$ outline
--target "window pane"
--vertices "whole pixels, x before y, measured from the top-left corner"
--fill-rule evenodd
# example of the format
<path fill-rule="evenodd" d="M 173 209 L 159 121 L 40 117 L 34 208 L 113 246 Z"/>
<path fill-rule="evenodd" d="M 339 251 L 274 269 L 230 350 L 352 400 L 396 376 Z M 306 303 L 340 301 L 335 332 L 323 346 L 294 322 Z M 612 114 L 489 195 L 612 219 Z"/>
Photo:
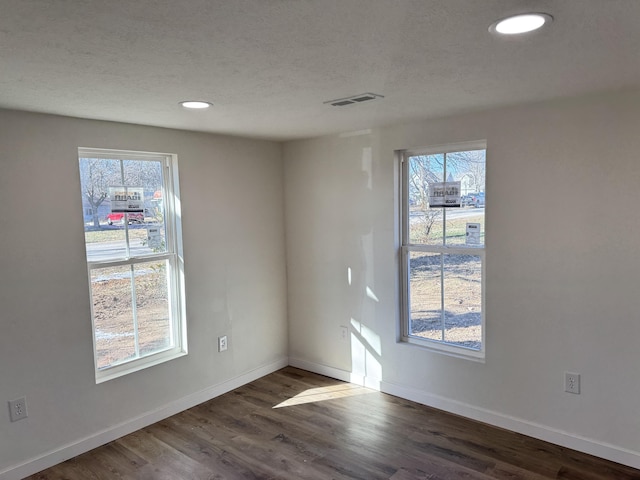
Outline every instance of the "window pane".
<path fill-rule="evenodd" d="M 126 253 L 125 235 L 124 230 L 110 227 L 109 223 L 114 221 L 108 217 L 110 210 L 108 191 L 109 186 L 117 185 L 122 183 L 120 161 L 112 159 L 80 158 L 79 163 L 82 199 L 84 218 L 85 239 L 87 248 L 87 260 L 101 260 L 106 258 L 117 257 L 123 258 Z"/>
<path fill-rule="evenodd" d="M 451 208 L 446 210 L 446 245 L 457 245 L 480 246 L 484 245 L 485 186 L 486 154 L 485 149 L 450 153 L 446 157 L 447 181 L 461 181 L 461 208 Z M 471 230 L 480 232 L 479 237 L 467 236 L 467 224 L 477 224 L 472 226 Z"/>
<path fill-rule="evenodd" d="M 161 161 L 135 160 L 123 160 L 124 181 L 127 186 L 142 188 L 144 193 L 144 230 L 139 237 L 133 238 L 131 242 L 132 250 L 132 256 L 166 252 L 166 243 L 165 214 L 163 198 L 163 170 Z"/>
<path fill-rule="evenodd" d="M 91 270 L 91 289 L 93 304 L 97 365 L 99 369 L 118 363 L 135 356 L 135 337 L 133 317 L 131 267 L 126 266 L 95 269 Z"/>
<path fill-rule="evenodd" d="M 443 334 L 441 276 L 441 270 L 442 254 L 411 252 L 409 260 L 409 295 L 410 299 L 409 314 L 409 334 L 439 341 L 443 340 Z"/>
<path fill-rule="evenodd" d="M 472 247 L 480 247 L 484 246 L 485 229 L 485 210 L 484 205 L 477 207 L 469 205 L 459 208 L 450 208 L 446 209 L 446 245 L 460 245 Z M 477 236 L 467 234 L 468 228 L 472 233 L 479 232 Z"/>
<path fill-rule="evenodd" d="M 86 247 L 88 261 L 114 260 L 127 258 L 127 237 L 129 241 L 129 257 L 166 252 L 165 210 L 163 200 L 163 173 L 162 162 L 150 160 L 121 160 L 89 158 L 80 158 L 80 172 L 83 203 Z M 144 193 L 144 213 L 126 213 L 112 212 L 108 188 L 121 185 L 142 188 Z"/>
<path fill-rule="evenodd" d="M 139 253 L 137 255 L 157 253 L 167 253 L 165 213 L 162 194 L 162 190 L 159 190 L 154 193 L 154 197 L 150 200 L 145 202 L 147 206 L 145 210 L 145 238 L 141 241 Z"/>
<path fill-rule="evenodd" d="M 442 226 L 443 220 L 443 208 L 430 208 L 428 200 L 429 184 L 436 182 L 442 182 L 444 178 L 444 154 L 424 155 L 409 157 L 407 170 L 408 180 L 409 210 L 409 242 L 413 244 L 424 244 L 441 245 L 443 241 L 443 230 Z"/>
<path fill-rule="evenodd" d="M 481 349 L 482 299 L 482 265 L 481 258 L 476 255 L 464 255 L 444 254 L 444 293 L 445 319 L 444 342 L 475 349 Z"/>
<path fill-rule="evenodd" d="M 162 262 L 153 262 L 138 264 L 134 266 L 136 293 L 136 309 L 139 333 L 140 356 L 142 356 L 172 347 L 168 285 L 167 281 L 168 261 Z"/>
<path fill-rule="evenodd" d="M 100 227 L 98 230 L 91 226 L 85 224 L 85 236 L 87 261 L 97 261 L 115 258 L 126 258 L 126 247 L 125 232 L 123 228 L 118 226 L 111 227 Z"/>

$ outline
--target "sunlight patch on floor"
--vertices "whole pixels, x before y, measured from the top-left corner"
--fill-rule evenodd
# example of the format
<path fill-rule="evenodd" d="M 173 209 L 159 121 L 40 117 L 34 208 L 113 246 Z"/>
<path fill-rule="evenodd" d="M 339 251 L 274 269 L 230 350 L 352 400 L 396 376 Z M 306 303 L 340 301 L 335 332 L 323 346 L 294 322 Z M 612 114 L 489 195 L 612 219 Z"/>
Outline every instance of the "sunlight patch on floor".
<path fill-rule="evenodd" d="M 278 408 L 317 402 L 360 395 L 367 394 L 376 393 L 375 390 L 352 384 L 341 384 L 337 385 L 309 389 L 273 407 Z"/>

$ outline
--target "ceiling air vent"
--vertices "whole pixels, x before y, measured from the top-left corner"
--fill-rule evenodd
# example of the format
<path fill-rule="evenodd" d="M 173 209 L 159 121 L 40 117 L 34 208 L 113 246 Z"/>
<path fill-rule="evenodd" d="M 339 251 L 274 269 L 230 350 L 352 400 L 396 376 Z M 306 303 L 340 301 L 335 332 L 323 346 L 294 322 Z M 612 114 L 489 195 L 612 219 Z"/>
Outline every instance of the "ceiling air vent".
<path fill-rule="evenodd" d="M 337 100 L 339 101 L 334 101 L 328 102 L 333 106 L 344 106 L 349 105 L 354 103 L 353 101 L 349 100 Z"/>
<path fill-rule="evenodd" d="M 384 98 L 384 96 L 379 94 L 371 93 L 364 93 L 348 97 L 324 102 L 324 104 L 329 104 L 333 106 L 338 106 L 340 107 L 360 103 L 377 99 L 378 98 Z"/>

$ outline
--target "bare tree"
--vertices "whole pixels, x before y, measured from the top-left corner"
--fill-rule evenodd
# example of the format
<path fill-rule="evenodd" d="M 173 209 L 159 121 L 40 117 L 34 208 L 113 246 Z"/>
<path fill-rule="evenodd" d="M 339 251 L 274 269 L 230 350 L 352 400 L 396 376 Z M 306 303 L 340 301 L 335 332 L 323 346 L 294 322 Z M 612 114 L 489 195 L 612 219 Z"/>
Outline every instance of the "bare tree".
<path fill-rule="evenodd" d="M 422 224 L 422 232 L 426 240 L 430 234 L 434 224 L 441 214 L 441 208 L 436 209 L 430 208 L 429 201 L 429 184 L 443 181 L 441 177 L 443 170 L 443 157 L 440 155 L 421 155 L 410 158 L 408 166 L 409 184 L 409 194 L 410 206 L 418 207 L 420 214 L 419 222 Z"/>
<path fill-rule="evenodd" d="M 485 186 L 486 168 L 486 155 L 484 150 L 474 150 L 470 151 L 456 152 L 447 155 L 447 171 L 455 172 L 454 176 L 461 179 L 465 176 L 469 178 L 469 185 L 476 192 L 484 191 Z"/>
<path fill-rule="evenodd" d="M 91 158 L 80 158 L 80 165 L 81 188 L 83 197 L 87 204 L 91 207 L 94 227 L 99 228 L 99 219 L 98 210 L 100 206 L 107 198 L 109 194 L 108 187 L 118 183 L 118 178 L 120 174 L 119 162 L 115 160 L 111 160 Z"/>
<path fill-rule="evenodd" d="M 442 212 L 440 207 L 437 209 L 429 209 L 423 210 L 423 214 L 420 221 L 422 225 L 423 233 L 426 241 L 427 237 L 428 238 L 435 223 L 441 216 Z"/>
<path fill-rule="evenodd" d="M 423 208 L 428 208 L 428 190 L 430 182 L 431 183 L 444 181 L 439 177 L 439 172 L 443 172 L 443 164 L 440 156 L 420 155 L 422 156 L 411 157 L 408 164 L 409 172 L 409 196 L 412 203 Z"/>
<path fill-rule="evenodd" d="M 162 188 L 162 166 L 160 162 L 151 161 L 129 160 L 123 161 L 123 185 L 143 187 L 147 191 L 154 191 Z"/>
<path fill-rule="evenodd" d="M 130 186 L 143 188 L 147 195 L 153 195 L 154 192 L 162 189 L 162 163 L 157 161 L 127 160 L 118 160 L 95 158 L 80 158 L 80 173 L 82 194 L 86 204 L 91 208 L 94 228 L 99 228 L 99 208 L 107 199 L 109 195 L 109 187 L 116 186 Z"/>

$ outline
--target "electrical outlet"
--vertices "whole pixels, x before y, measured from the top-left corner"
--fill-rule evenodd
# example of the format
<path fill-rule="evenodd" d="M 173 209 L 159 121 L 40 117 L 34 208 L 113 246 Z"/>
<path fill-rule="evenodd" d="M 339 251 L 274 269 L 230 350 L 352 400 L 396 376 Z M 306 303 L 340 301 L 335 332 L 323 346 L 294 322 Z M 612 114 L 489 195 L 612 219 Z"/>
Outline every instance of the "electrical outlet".
<path fill-rule="evenodd" d="M 10 411 L 10 418 L 11 422 L 15 422 L 24 418 L 28 416 L 27 412 L 26 397 L 24 397 L 8 402 Z"/>
<path fill-rule="evenodd" d="M 580 374 L 576 373 L 565 372 L 565 392 L 576 394 L 580 394 Z"/>
<path fill-rule="evenodd" d="M 340 338 L 342 342 L 347 342 L 348 338 L 348 327 L 344 326 L 340 326 Z"/>
<path fill-rule="evenodd" d="M 227 339 L 227 335 L 218 337 L 218 351 L 221 352 L 226 351 L 228 346 Z"/>

